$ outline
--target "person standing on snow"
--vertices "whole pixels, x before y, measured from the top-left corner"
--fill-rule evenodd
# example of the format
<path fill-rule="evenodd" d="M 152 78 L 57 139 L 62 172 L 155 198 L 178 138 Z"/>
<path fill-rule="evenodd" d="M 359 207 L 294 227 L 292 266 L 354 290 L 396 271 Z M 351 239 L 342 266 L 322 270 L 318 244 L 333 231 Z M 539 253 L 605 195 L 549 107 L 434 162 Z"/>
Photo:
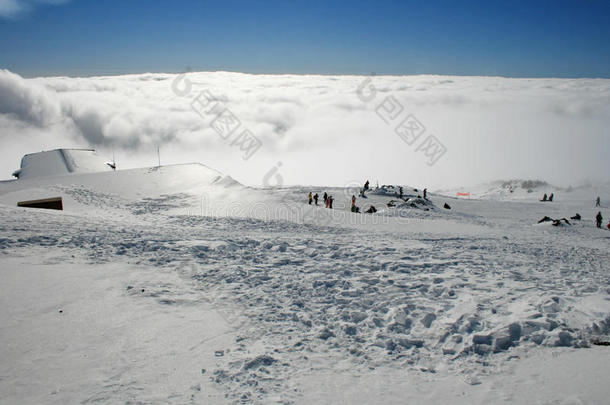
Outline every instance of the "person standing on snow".
<path fill-rule="evenodd" d="M 332 196 L 332 195 L 328 197 L 328 208 L 332 209 L 333 207 L 332 205 L 334 200 Z"/>
<path fill-rule="evenodd" d="M 313 193 L 309 192 L 308 199 L 308 204 L 311 205 L 313 200 L 312 194 Z"/>
<path fill-rule="evenodd" d="M 351 202 L 351 212 L 355 212 L 356 208 L 355 203 L 356 205 L 356 199 L 355 195 L 352 195 Z"/>
<path fill-rule="evenodd" d="M 427 199 L 427 188 L 424 188 L 423 193 L 423 199 Z"/>
<path fill-rule="evenodd" d="M 313 196 L 315 203 L 316 207 L 318 205 L 318 201 L 319 197 L 317 193 Z"/>
<path fill-rule="evenodd" d="M 599 207 L 600 207 L 600 197 L 598 196 L 596 200 L 596 205 L 594 206 Z"/>
<path fill-rule="evenodd" d="M 552 202 L 554 197 L 554 195 L 555 194 L 551 193 L 548 199 L 549 202 Z"/>
<path fill-rule="evenodd" d="M 597 212 L 599 213 L 596 216 L 596 222 L 597 228 L 601 228 L 601 226 L 603 218 L 601 214 L 601 212 Z"/>
<path fill-rule="evenodd" d="M 369 187 L 369 181 L 367 180 L 364 185 L 364 191 L 368 191 Z"/>
<path fill-rule="evenodd" d="M 328 196 L 326 192 L 324 192 L 323 196 L 323 200 L 325 204 L 325 206 L 326 206 L 328 198 Z"/>

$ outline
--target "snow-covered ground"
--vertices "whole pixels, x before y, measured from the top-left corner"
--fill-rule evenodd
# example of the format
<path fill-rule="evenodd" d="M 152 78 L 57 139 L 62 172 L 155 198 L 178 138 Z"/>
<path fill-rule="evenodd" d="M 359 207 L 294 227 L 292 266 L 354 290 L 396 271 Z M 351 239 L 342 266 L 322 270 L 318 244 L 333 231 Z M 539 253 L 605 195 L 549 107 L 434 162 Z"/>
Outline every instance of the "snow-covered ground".
<path fill-rule="evenodd" d="M 404 185 L 405 202 L 399 201 L 393 189 L 371 191 L 362 199 L 355 189 L 288 187 L 276 189 L 251 189 L 206 166 L 193 164 L 0 182 L 0 304 L 0 402 L 5 403 L 407 403 L 606 403 L 610 348 L 593 344 L 610 341 L 610 231 L 594 228 L 594 197 L 601 196 L 604 225 L 610 218 L 610 187 L 606 185 L 565 190 L 537 183 L 532 191 L 505 191 L 506 184 L 487 185 L 469 199 L 455 198 L 455 191 L 429 194 L 429 202 L 417 198 L 421 191 Z M 17 201 L 62 196 L 65 211 L 17 208 Z M 334 210 L 307 205 L 308 191 L 334 195 Z M 583 218 L 560 226 L 536 222 L 543 217 L 569 218 L 578 212 Z M 349 213 L 349 200 L 354 193 L 362 211 L 374 204 L 377 214 Z M 538 202 L 544 192 L 555 194 L 553 203 Z"/>

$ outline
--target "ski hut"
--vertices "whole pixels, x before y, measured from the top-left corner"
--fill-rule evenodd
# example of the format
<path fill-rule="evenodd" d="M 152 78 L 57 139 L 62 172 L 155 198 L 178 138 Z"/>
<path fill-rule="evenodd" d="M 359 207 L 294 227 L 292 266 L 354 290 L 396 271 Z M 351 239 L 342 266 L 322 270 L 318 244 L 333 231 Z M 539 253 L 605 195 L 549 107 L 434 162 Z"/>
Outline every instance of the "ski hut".
<path fill-rule="evenodd" d="M 13 176 L 19 179 L 25 179 L 61 175 L 66 175 L 72 173 L 83 173 L 109 171 L 116 169 L 115 163 L 107 160 L 100 156 L 92 149 L 54 149 L 56 150 L 45 151 L 24 155 L 21 161 L 21 167 L 13 173 Z"/>

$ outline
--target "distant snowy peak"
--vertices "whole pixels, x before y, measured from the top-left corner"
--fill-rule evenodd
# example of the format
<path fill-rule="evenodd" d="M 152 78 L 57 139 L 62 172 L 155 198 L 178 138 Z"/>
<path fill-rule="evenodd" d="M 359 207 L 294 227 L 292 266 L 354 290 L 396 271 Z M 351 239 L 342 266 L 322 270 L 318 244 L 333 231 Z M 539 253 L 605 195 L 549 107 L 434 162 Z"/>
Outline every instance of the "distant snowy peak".
<path fill-rule="evenodd" d="M 509 197 L 513 196 L 517 198 L 523 197 L 524 195 L 533 194 L 536 196 L 541 193 L 551 193 L 555 190 L 561 189 L 541 180 L 527 180 L 513 179 L 515 180 L 502 181 L 498 181 L 488 184 L 488 188 L 484 191 L 478 192 L 480 198 Z"/>
<path fill-rule="evenodd" d="M 591 184 L 589 182 L 575 186 L 561 187 L 554 185 L 542 180 L 531 180 L 515 179 L 513 180 L 499 180 L 471 187 L 463 187 L 451 189 L 439 190 L 436 193 L 450 197 L 483 199 L 492 200 L 524 200 L 537 201 L 543 198 L 546 193 L 548 197 L 552 192 L 555 201 L 564 200 L 567 195 L 571 195 L 570 199 L 574 200 L 591 201 L 597 196 L 601 196 L 602 200 L 610 199 L 610 182 Z"/>
<path fill-rule="evenodd" d="M 462 187 L 454 189 L 442 190 L 436 192 L 448 196 L 464 198 L 493 199 L 530 199 L 541 198 L 544 193 L 549 194 L 558 191 L 564 191 L 561 187 L 554 186 L 543 180 L 534 180 L 515 179 L 511 180 L 500 180 L 487 183 L 472 187 Z"/>

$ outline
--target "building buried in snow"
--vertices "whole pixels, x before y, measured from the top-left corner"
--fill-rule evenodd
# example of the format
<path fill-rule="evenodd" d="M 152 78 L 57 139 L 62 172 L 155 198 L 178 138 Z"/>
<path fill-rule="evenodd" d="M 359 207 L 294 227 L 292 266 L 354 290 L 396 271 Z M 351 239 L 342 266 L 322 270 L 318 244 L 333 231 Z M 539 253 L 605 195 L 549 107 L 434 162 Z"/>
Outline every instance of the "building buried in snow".
<path fill-rule="evenodd" d="M 26 179 L 60 175 L 64 175 L 72 173 L 84 173 L 110 171 L 116 168 L 115 163 L 111 162 L 97 154 L 94 149 L 54 149 L 56 150 L 45 151 L 24 155 L 21 161 L 21 167 L 13 173 L 13 176 L 19 179 Z"/>
<path fill-rule="evenodd" d="M 61 197 L 54 197 L 52 198 L 48 198 L 36 200 L 22 201 L 18 202 L 18 207 L 35 208 L 48 209 L 63 210 L 63 201 Z"/>

